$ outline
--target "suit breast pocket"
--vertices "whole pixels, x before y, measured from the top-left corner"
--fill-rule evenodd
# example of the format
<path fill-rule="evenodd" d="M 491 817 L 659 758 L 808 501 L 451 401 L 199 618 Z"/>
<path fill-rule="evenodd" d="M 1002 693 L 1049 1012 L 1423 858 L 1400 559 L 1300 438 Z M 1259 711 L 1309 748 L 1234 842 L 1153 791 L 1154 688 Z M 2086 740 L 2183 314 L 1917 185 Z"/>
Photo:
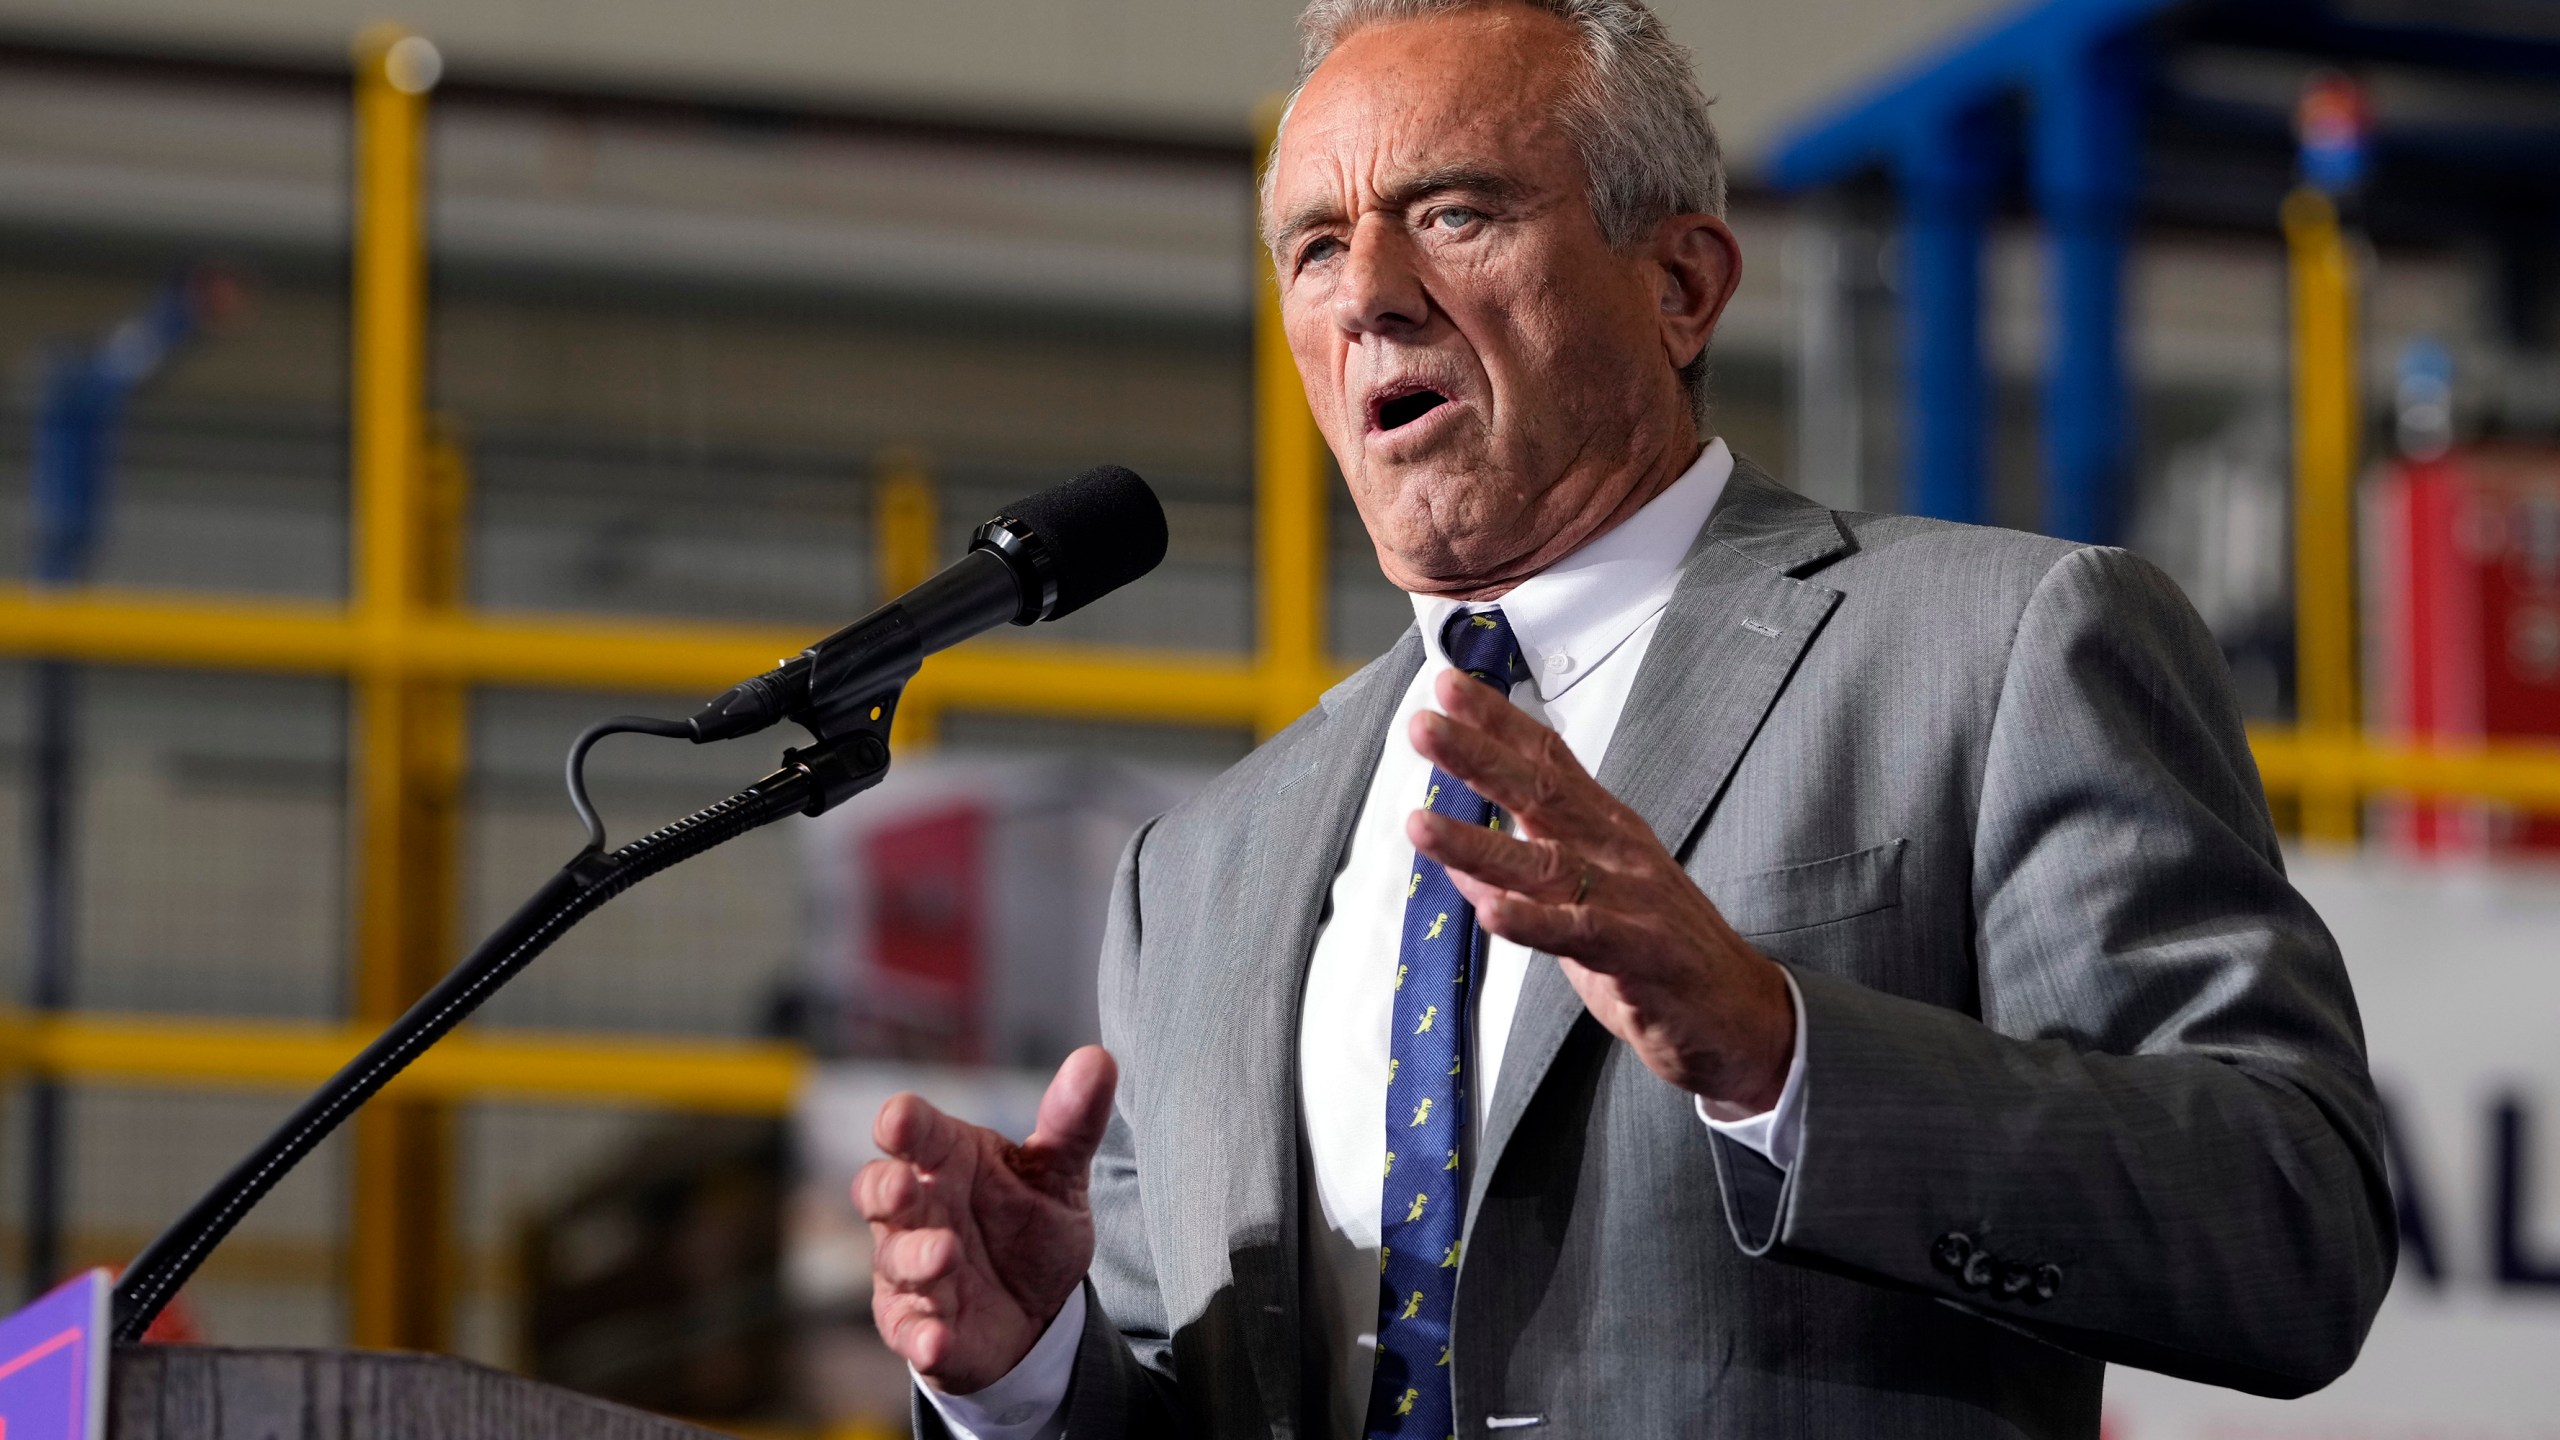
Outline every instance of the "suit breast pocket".
<path fill-rule="evenodd" d="M 1901 889 L 1902 861 L 1907 842 L 1900 839 L 1834 857 L 1739 874 L 1706 877 L 1699 883 L 1731 926 L 1763 953 L 1784 962 L 1872 983 L 1887 977 L 1906 947 Z"/>

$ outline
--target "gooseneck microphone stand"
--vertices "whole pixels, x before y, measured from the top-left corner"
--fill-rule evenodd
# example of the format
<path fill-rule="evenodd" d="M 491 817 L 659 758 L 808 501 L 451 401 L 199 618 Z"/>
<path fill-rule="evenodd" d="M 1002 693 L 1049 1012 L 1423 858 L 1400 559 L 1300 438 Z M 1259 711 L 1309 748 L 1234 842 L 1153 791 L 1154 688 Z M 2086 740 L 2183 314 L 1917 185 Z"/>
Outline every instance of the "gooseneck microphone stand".
<path fill-rule="evenodd" d="M 1136 474 L 1107 465 L 1011 506 L 978 529 L 968 554 L 911 592 L 715 699 L 687 722 L 625 716 L 600 721 L 578 737 L 565 766 L 571 800 L 588 832 L 588 845 L 409 1010 L 324 1084 L 129 1265 L 112 1292 L 113 1339 L 136 1342 L 209 1253 L 288 1172 L 406 1066 L 454 1028 L 576 923 L 640 881 L 789 814 L 818 815 L 881 781 L 890 764 L 888 737 L 897 702 L 925 656 L 989 628 L 1058 618 L 1151 570 L 1165 555 L 1166 531 L 1160 504 Z M 596 740 L 614 733 L 639 733 L 708 743 L 754 733 L 786 720 L 807 729 L 815 744 L 785 751 L 781 768 L 727 798 L 611 851 L 585 789 L 582 763 Z"/>
<path fill-rule="evenodd" d="M 293 1167 L 396 1075 L 468 1016 L 580 920 L 643 880 L 753 830 L 795 813 L 813 816 L 878 783 L 890 766 L 887 734 L 901 685 L 870 698 L 855 726 L 804 749 L 785 750 L 783 767 L 724 799 L 608 852 L 593 843 L 559 871 L 434 987 L 299 1107 L 285 1122 L 145 1249 L 123 1272 L 112 1295 L 113 1335 L 118 1342 L 138 1342 L 162 1308 L 208 1254 Z"/>

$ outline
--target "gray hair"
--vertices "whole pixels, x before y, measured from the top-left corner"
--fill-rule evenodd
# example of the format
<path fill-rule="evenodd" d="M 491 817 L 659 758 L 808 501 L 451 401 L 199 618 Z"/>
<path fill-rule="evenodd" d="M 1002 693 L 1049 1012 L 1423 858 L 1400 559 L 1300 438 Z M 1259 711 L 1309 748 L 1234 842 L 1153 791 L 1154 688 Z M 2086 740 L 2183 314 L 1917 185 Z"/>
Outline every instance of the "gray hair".
<path fill-rule="evenodd" d="M 1303 48 L 1297 90 L 1341 41 L 1370 26 L 1514 4 L 1553 15 L 1571 25 L 1579 36 L 1583 72 L 1568 88 L 1560 117 L 1588 173 L 1589 203 L 1605 241 L 1623 249 L 1649 236 L 1662 220 L 1679 214 L 1725 215 L 1727 182 L 1718 139 L 1693 71 L 1691 54 L 1640 0 L 1310 0 L 1299 19 Z M 1707 359 L 1704 349 L 1681 373 L 1682 385 L 1701 419 L 1705 410 Z M 1272 176 L 1263 179 L 1264 210 L 1268 214 Z"/>

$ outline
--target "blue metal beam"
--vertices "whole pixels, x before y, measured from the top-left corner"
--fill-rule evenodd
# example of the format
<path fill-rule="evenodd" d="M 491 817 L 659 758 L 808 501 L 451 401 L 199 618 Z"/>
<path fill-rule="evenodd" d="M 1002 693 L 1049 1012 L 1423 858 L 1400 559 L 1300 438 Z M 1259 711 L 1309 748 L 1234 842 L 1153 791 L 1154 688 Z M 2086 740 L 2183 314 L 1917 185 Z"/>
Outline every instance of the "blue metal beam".
<path fill-rule="evenodd" d="M 1981 328 L 1983 247 L 1996 191 L 2002 140 L 1996 112 L 1982 108 L 1945 115 L 1934 124 L 1906 129 L 1893 168 L 1904 202 L 1900 237 L 1904 382 L 1905 508 L 1913 513 L 1973 523 L 1991 519 L 1989 449 L 1990 391 Z"/>
<path fill-rule="evenodd" d="M 1940 124 L 2030 84 L 2052 61 L 2084 51 L 2189 0 L 2043 0 L 1995 17 L 1795 129 L 1770 155 L 1766 173 L 1780 189 L 1797 189 L 1839 182 L 1893 159 L 1904 148 L 1911 127 Z"/>
<path fill-rule="evenodd" d="M 1799 128 L 1773 151 L 1765 173 L 1782 189 L 1803 189 L 1888 170 L 1903 198 L 1902 266 L 1906 419 L 1906 505 L 1915 512 L 1963 520 L 1988 519 L 1990 393 L 1982 349 L 1982 246 L 2001 167 L 2004 109 L 2025 96 L 2032 190 L 2048 229 L 2051 339 L 2043 404 L 2043 525 L 2057 535 L 2100 542 L 2119 536 L 2127 500 L 2132 419 L 2124 340 L 2123 291 L 2128 231 L 2138 199 L 2145 44 L 2198 38 L 2506 74 L 2560 74 L 2560 44 L 2538 34 L 2490 32 L 2478 26 L 2378 20 L 2343 11 L 2338 0 L 2039 0 L 1993 18 Z M 2533 132 L 2504 142 L 2473 140 L 2472 150 L 2526 175 L 2548 167 Z"/>
<path fill-rule="evenodd" d="M 2034 79 L 2029 108 L 2030 175 L 2046 228 L 2049 334 L 2043 410 L 2043 529 L 2059 537 L 2106 544 L 2118 540 L 2128 500 L 2131 405 L 2124 354 L 2124 266 L 2129 227 L 2139 192 L 2139 118 L 2145 64 L 2136 34 L 2127 32 L 2071 54 L 2049 57 Z"/>

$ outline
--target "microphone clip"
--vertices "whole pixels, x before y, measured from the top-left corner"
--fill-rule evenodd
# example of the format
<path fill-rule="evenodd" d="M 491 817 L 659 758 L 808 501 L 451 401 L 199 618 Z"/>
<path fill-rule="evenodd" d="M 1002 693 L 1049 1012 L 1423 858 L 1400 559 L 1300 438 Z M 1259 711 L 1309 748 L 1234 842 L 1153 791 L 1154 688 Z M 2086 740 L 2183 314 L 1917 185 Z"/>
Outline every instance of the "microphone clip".
<path fill-rule="evenodd" d="M 805 748 L 785 748 L 782 759 L 784 770 L 798 769 L 807 777 L 810 797 L 799 813 L 813 818 L 879 783 L 891 765 L 886 733 L 895 702 L 894 695 L 880 707 L 877 731 L 867 728 Z"/>

